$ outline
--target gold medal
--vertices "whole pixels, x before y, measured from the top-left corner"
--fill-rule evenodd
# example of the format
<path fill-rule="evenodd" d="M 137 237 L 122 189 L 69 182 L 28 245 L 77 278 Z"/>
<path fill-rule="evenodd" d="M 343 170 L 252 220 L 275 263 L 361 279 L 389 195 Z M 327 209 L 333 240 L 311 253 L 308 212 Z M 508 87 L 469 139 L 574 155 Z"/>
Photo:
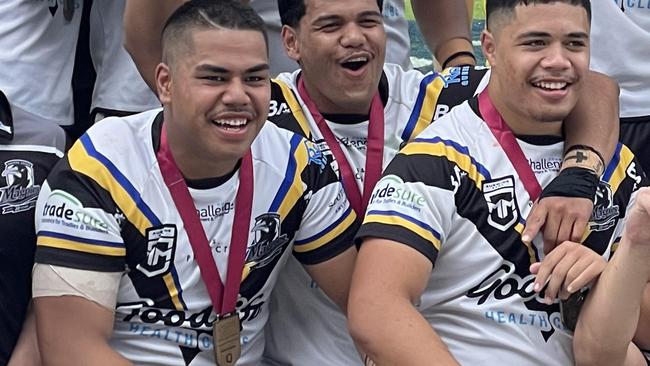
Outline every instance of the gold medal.
<path fill-rule="evenodd" d="M 239 317 L 237 312 L 233 312 L 219 317 L 213 324 L 213 339 L 216 364 L 219 366 L 228 366 L 235 365 L 241 354 L 240 331 L 240 324 Z"/>

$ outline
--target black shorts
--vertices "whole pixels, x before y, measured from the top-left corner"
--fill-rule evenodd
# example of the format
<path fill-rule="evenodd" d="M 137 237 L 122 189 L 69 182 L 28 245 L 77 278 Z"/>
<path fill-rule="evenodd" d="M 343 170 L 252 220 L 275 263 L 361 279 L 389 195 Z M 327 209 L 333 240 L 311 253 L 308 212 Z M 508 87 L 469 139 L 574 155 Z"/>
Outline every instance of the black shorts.
<path fill-rule="evenodd" d="M 634 153 L 637 158 L 641 163 L 643 169 L 646 175 L 650 175 L 650 116 L 640 116 L 642 117 L 624 118 L 620 118 L 620 134 L 619 138 L 621 142 L 628 146 Z"/>

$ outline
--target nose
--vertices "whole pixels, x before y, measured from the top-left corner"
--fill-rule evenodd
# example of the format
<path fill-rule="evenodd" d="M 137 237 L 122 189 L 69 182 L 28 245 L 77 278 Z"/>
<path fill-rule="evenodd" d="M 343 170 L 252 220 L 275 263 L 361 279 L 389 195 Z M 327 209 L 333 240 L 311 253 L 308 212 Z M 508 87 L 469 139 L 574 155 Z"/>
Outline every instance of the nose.
<path fill-rule="evenodd" d="M 223 98 L 223 102 L 228 105 L 247 105 L 250 101 L 246 85 L 242 79 L 238 78 L 232 78 L 229 83 L 227 88 L 224 93 Z"/>
<path fill-rule="evenodd" d="M 545 54 L 541 62 L 541 66 L 546 69 L 557 70 L 563 70 L 567 69 L 571 67 L 571 61 L 568 54 L 570 51 L 565 48 L 562 44 L 558 42 L 551 45 L 545 50 Z"/>
<path fill-rule="evenodd" d="M 352 22 L 347 24 L 344 28 L 342 33 L 341 42 L 342 46 L 347 47 L 362 47 L 366 39 L 365 35 L 362 28 L 357 24 Z"/>

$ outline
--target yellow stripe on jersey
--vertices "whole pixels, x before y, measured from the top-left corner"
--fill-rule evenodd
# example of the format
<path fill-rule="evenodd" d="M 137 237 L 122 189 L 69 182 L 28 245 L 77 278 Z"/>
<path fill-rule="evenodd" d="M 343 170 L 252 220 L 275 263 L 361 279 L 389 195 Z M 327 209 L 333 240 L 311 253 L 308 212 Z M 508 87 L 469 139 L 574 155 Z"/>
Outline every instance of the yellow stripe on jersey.
<path fill-rule="evenodd" d="M 356 217 L 354 210 L 349 210 L 349 214 L 335 227 L 331 229 L 328 233 L 311 242 L 309 242 L 299 245 L 294 245 L 294 251 L 298 253 L 303 253 L 315 250 L 327 244 L 333 240 L 339 235 L 347 230 L 350 226 L 354 224 Z"/>
<path fill-rule="evenodd" d="M 400 153 L 406 155 L 423 154 L 440 157 L 443 157 L 454 163 L 468 174 L 468 177 L 475 182 L 480 191 L 482 188 L 482 182 L 487 178 L 481 173 L 480 173 L 475 163 L 472 162 L 472 157 L 466 154 L 460 152 L 453 147 L 445 144 L 444 142 L 437 142 L 433 143 L 427 142 L 417 142 L 417 141 L 406 145 Z"/>
<path fill-rule="evenodd" d="M 121 257 L 126 255 L 126 249 L 123 247 L 115 247 L 96 244 L 88 244 L 66 239 L 49 237 L 50 236 L 38 236 L 37 241 L 37 245 L 47 247 L 70 250 L 87 253 L 110 256 Z"/>
<path fill-rule="evenodd" d="M 522 241 L 527 248 L 528 253 L 529 255 L 530 263 L 532 264 L 537 262 L 537 260 L 535 254 L 535 250 L 533 247 L 532 243 L 526 243 Z M 520 236 L 523 232 L 525 227 L 524 226 L 521 222 L 518 222 L 514 227 L 515 231 L 518 232 Z"/>
<path fill-rule="evenodd" d="M 281 203 L 277 211 L 281 218 L 285 218 L 293 207 L 295 206 L 297 202 L 302 196 L 304 192 L 304 184 L 301 178 L 301 175 L 303 171 L 308 164 L 308 153 L 305 145 L 301 143 L 295 150 L 294 155 L 296 167 L 293 179 L 291 185 Z"/>
<path fill-rule="evenodd" d="M 88 154 L 82 144 L 78 142 L 72 147 L 68 153 L 69 164 L 73 170 L 89 177 L 110 193 L 114 201 L 128 219 L 144 237 L 146 228 L 155 226 L 138 207 L 131 197 L 124 188 L 115 178 L 104 164 Z"/>
<path fill-rule="evenodd" d="M 179 293 L 177 289 L 172 276 L 171 273 L 167 273 L 163 278 L 171 299 L 177 311 L 178 310 L 185 310 L 179 298 Z"/>
<path fill-rule="evenodd" d="M 433 121 L 439 97 L 445 85 L 444 77 L 449 76 L 449 68 L 440 72 L 438 76 L 433 79 L 426 87 L 426 92 L 422 102 L 420 112 L 417 118 L 417 122 L 411 135 L 411 138 L 417 136 Z"/>
<path fill-rule="evenodd" d="M 619 161 L 612 174 L 608 182 L 611 187 L 613 195 L 616 193 L 620 185 L 627 175 L 627 168 L 634 159 L 633 153 L 624 145 L 621 148 L 619 156 Z"/>
<path fill-rule="evenodd" d="M 431 232 L 426 230 L 414 223 L 396 215 L 389 215 L 367 214 L 364 220 L 364 224 L 369 223 L 375 223 L 399 226 L 403 227 L 423 238 L 425 241 L 429 242 L 434 246 L 436 250 L 440 251 L 441 244 L 439 239 L 434 236 Z"/>
<path fill-rule="evenodd" d="M 293 92 L 286 83 L 278 79 L 273 79 L 273 83 L 274 82 L 280 87 L 285 100 L 290 108 L 293 115 L 300 127 L 303 132 L 303 135 L 310 139 L 311 139 L 311 131 L 303 110 L 299 102 L 295 96 Z"/>

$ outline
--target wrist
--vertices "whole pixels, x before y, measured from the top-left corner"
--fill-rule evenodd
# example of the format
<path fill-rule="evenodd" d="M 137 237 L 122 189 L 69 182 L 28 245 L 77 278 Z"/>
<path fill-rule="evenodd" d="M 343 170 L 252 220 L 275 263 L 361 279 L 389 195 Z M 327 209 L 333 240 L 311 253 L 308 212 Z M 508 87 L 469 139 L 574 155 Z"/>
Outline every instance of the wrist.
<path fill-rule="evenodd" d="M 592 147 L 585 145 L 573 145 L 566 150 L 562 163 L 561 171 L 570 168 L 581 168 L 589 170 L 599 178 L 604 172 L 604 160 L 601 154 Z"/>
<path fill-rule="evenodd" d="M 463 65 L 475 65 L 476 61 L 473 52 L 473 47 L 471 42 L 468 38 L 460 37 L 449 39 L 437 46 L 434 52 L 436 60 L 442 65 L 446 63 L 445 67 Z M 452 57 L 455 54 L 460 52 L 464 53 L 458 56 Z"/>

